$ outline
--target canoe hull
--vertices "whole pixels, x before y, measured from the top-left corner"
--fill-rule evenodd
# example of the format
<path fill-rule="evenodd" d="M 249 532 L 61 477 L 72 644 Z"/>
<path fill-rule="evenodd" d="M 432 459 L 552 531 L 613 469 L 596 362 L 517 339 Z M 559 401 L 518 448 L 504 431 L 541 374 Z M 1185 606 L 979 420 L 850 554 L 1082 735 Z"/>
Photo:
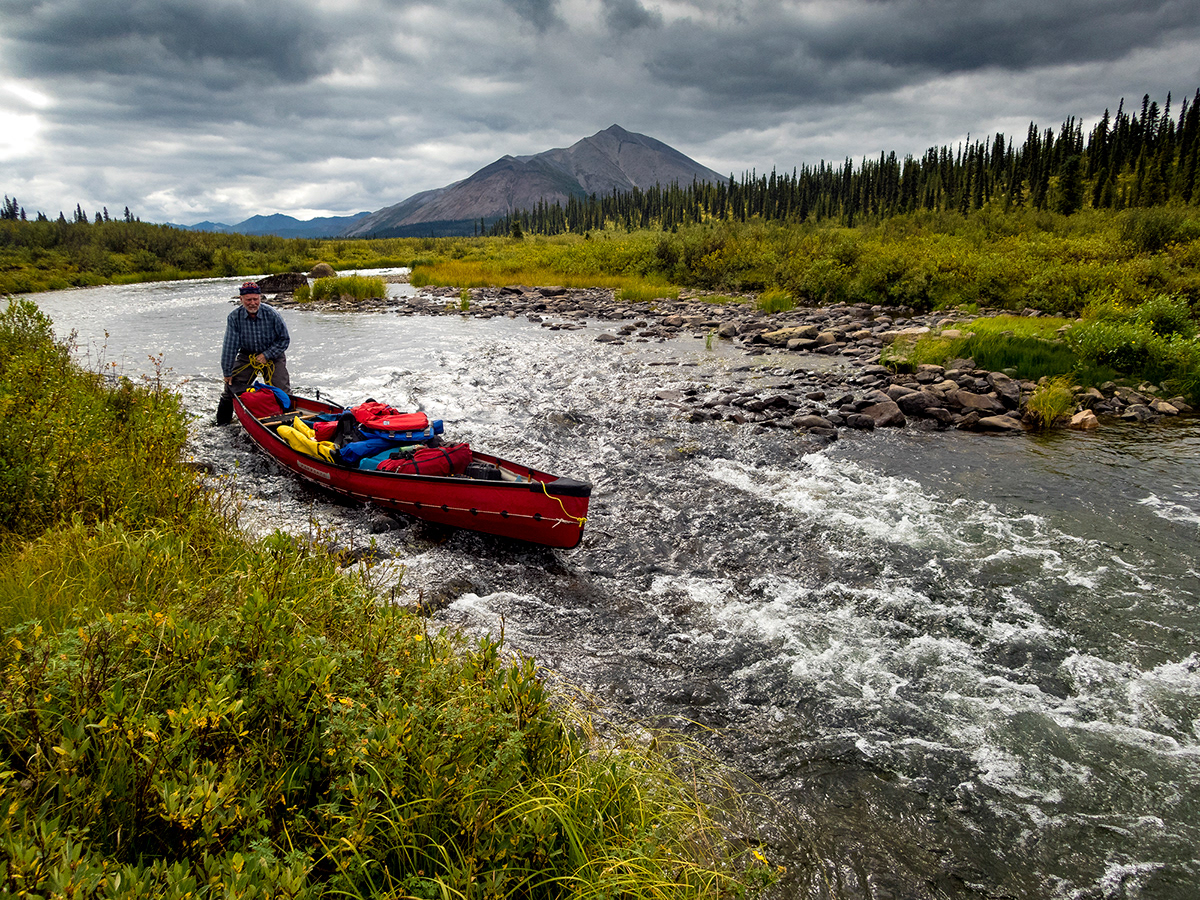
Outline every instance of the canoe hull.
<path fill-rule="evenodd" d="M 406 514 L 427 521 L 553 547 L 575 548 L 582 538 L 591 491 L 590 484 L 533 469 L 525 465 L 473 451 L 474 460 L 491 463 L 525 480 L 520 482 L 432 476 L 350 469 L 300 453 L 259 420 L 235 397 L 235 413 L 251 440 L 270 457 L 303 479 L 347 499 Z M 293 396 L 295 407 L 306 412 L 340 412 L 342 408 L 317 400 Z"/>

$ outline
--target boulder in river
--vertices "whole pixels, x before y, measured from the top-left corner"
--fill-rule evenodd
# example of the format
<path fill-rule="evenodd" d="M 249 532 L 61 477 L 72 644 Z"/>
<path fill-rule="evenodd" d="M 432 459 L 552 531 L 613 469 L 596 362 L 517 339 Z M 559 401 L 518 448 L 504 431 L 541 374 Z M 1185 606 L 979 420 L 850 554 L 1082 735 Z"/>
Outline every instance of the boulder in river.
<path fill-rule="evenodd" d="M 905 416 L 896 402 L 890 399 L 870 405 L 860 410 L 860 414 L 869 417 L 874 423 L 876 427 L 903 427 L 907 421 Z"/>
<path fill-rule="evenodd" d="M 302 273 L 291 272 L 268 275 L 258 280 L 258 284 L 262 292 L 274 294 L 283 293 L 292 293 L 299 288 L 308 285 L 308 277 Z"/>

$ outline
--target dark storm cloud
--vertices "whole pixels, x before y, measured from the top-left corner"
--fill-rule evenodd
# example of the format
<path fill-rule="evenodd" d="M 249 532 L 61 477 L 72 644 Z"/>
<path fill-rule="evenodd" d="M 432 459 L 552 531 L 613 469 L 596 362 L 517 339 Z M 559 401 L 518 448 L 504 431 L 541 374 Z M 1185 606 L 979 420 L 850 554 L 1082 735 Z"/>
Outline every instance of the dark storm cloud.
<path fill-rule="evenodd" d="M 562 21 L 557 10 L 557 0 L 504 0 L 505 4 L 515 11 L 521 18 L 531 23 L 540 31 L 544 31 L 552 26 L 561 25 Z"/>
<path fill-rule="evenodd" d="M 219 89 L 266 81 L 305 82 L 329 67 L 336 31 L 316 10 L 292 3 L 192 2 L 185 0 L 158 2 L 129 2 L 125 0 L 49 0 L 39 3 L 5 2 L 2 7 L 13 63 L 24 76 L 124 76 L 186 70 L 209 87 Z"/>
<path fill-rule="evenodd" d="M 660 13 L 647 10 L 638 0 L 602 0 L 606 24 L 612 31 L 622 34 L 641 28 L 655 27 L 662 25 L 662 17 Z"/>
<path fill-rule="evenodd" d="M 458 180 L 504 154 L 523 155 L 570 144 L 614 123 L 659 138 L 717 170 L 730 172 L 895 150 L 909 153 L 992 129 L 1023 130 L 1031 118 L 1052 127 L 1068 116 L 1094 116 L 1123 97 L 1190 95 L 1200 81 L 1200 23 L 1193 0 L 578 0 L 41 0 L 0 0 L 0 169 L 25 203 L 66 208 L 126 205 L 152 221 L 240 220 L 253 213 L 338 214 L 378 208 Z"/>
<path fill-rule="evenodd" d="M 1138 49 L 1157 46 L 1170 36 L 1197 36 L 1200 20 L 1194 0 L 978 0 L 968 3 L 939 0 L 884 0 L 872 2 L 808 4 L 742 3 L 716 21 L 701 16 L 679 19 L 656 35 L 657 50 L 648 63 L 648 70 L 663 83 L 701 89 L 719 102 L 736 100 L 766 108 L 840 101 L 865 91 L 885 91 L 941 75 L 990 69 L 1018 72 L 1038 67 L 1117 60 Z"/>

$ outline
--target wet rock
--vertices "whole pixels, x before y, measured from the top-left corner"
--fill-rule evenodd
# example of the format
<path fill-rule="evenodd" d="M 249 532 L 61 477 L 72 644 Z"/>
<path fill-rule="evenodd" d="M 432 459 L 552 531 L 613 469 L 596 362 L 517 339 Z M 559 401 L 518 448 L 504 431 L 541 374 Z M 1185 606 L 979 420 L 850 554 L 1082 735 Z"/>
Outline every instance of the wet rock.
<path fill-rule="evenodd" d="M 1005 407 L 997 398 L 960 389 L 947 398 L 949 402 L 965 410 L 977 410 L 983 413 L 1002 413 Z"/>
<path fill-rule="evenodd" d="M 474 591 L 476 587 L 471 580 L 463 576 L 457 576 L 445 580 L 421 590 L 414 607 L 416 611 L 423 615 L 429 615 L 446 607 L 461 596 Z"/>
<path fill-rule="evenodd" d="M 1127 405 L 1148 405 L 1149 399 L 1143 394 L 1130 388 L 1122 387 L 1117 387 L 1113 393 L 1119 399 Z"/>
<path fill-rule="evenodd" d="M 1130 405 L 1120 414 L 1120 418 L 1140 422 L 1150 422 L 1157 421 L 1161 416 L 1153 410 L 1147 404 L 1135 403 Z"/>
<path fill-rule="evenodd" d="M 265 293 L 293 293 L 297 288 L 308 285 L 308 277 L 302 273 L 279 273 L 281 274 L 268 275 L 258 280 L 259 287 Z"/>
<path fill-rule="evenodd" d="M 978 410 L 971 410 L 971 411 L 959 417 L 955 421 L 955 427 L 959 430 L 963 430 L 968 431 L 973 430 L 975 426 L 983 417 Z"/>
<path fill-rule="evenodd" d="M 664 699 L 670 703 L 689 706 L 706 706 L 719 703 L 724 704 L 728 698 L 728 691 L 718 683 L 708 680 L 685 683 L 665 695 Z"/>
<path fill-rule="evenodd" d="M 944 379 L 946 370 L 943 366 L 931 364 L 920 364 L 917 368 L 915 376 L 917 381 L 922 384 L 932 384 Z"/>
<path fill-rule="evenodd" d="M 998 415 L 996 416 L 988 416 L 980 418 L 974 426 L 974 430 L 986 433 L 1015 433 L 1024 431 L 1024 427 L 1019 420 L 1007 415 Z"/>
<path fill-rule="evenodd" d="M 776 346 L 787 346 L 789 341 L 798 339 L 803 340 L 818 338 L 819 330 L 815 325 L 789 327 L 762 333 L 761 338 L 764 342 Z"/>
<path fill-rule="evenodd" d="M 997 395 L 1004 407 L 1010 410 L 1019 409 L 1021 397 L 1021 384 L 1002 372 L 991 372 L 986 377 L 987 383 Z"/>
<path fill-rule="evenodd" d="M 951 425 L 954 421 L 955 417 L 951 411 L 943 407 L 937 406 L 926 408 L 923 414 L 927 418 L 937 422 L 940 425 L 944 427 Z"/>
<path fill-rule="evenodd" d="M 792 418 L 791 422 L 792 426 L 798 429 L 828 429 L 833 428 L 833 424 L 827 418 L 817 415 L 799 415 Z"/>
<path fill-rule="evenodd" d="M 895 400 L 902 412 L 909 416 L 921 416 L 932 407 L 940 406 L 933 396 L 923 391 L 911 391 Z"/>
<path fill-rule="evenodd" d="M 870 418 L 876 427 L 903 427 L 907 421 L 905 415 L 894 401 L 888 399 L 882 402 L 875 403 L 860 410 L 861 414 Z"/>
<path fill-rule="evenodd" d="M 728 338 L 732 338 L 738 335 L 741 331 L 741 327 L 739 323 L 735 321 L 730 321 L 723 324 L 717 330 L 718 337 Z"/>
<path fill-rule="evenodd" d="M 1085 409 L 1076 413 L 1071 419 L 1068 425 L 1069 428 L 1077 430 L 1091 430 L 1099 427 L 1099 421 L 1094 412 L 1090 409 Z"/>
<path fill-rule="evenodd" d="M 402 523 L 393 517 L 384 513 L 374 513 L 367 519 L 366 528 L 369 534 L 380 534 L 396 530 L 403 527 Z"/>

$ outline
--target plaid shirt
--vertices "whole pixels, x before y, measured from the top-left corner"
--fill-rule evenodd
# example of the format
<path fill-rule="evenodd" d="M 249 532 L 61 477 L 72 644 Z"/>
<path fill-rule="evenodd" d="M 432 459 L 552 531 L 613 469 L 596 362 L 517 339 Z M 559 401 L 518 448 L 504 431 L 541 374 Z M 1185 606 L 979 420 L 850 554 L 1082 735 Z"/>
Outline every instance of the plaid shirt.
<path fill-rule="evenodd" d="M 282 357 L 290 342 L 290 337 L 284 320 L 276 310 L 264 303 L 260 305 L 256 317 L 252 319 L 244 308 L 240 305 L 228 315 L 221 356 L 221 365 L 224 377 L 229 377 L 233 374 L 239 350 L 251 355 L 261 353 L 270 359 Z"/>

